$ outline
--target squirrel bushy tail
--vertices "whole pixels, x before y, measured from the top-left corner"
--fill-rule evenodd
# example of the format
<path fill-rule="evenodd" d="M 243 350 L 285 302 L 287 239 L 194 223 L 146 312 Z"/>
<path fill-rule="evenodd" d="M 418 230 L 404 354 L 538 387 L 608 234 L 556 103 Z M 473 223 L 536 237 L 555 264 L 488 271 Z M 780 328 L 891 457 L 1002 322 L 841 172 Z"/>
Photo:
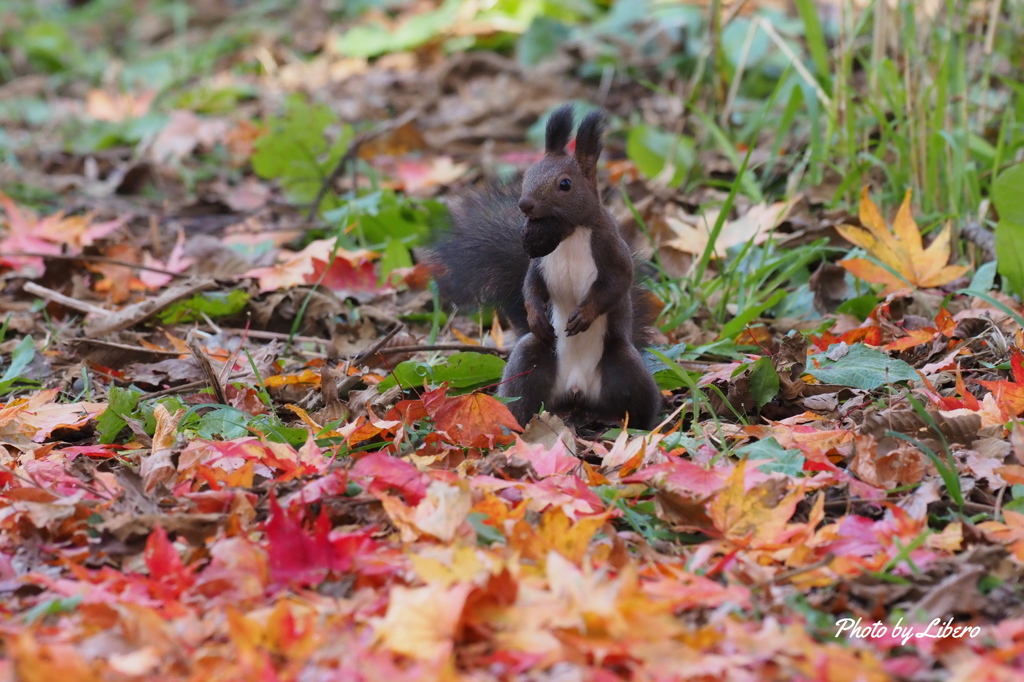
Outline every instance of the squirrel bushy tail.
<path fill-rule="evenodd" d="M 517 333 L 525 333 L 528 329 L 523 287 L 530 259 L 523 247 L 521 231 L 524 217 L 517 205 L 521 190 L 521 182 L 487 183 L 454 199 L 450 206 L 451 223 L 430 248 L 428 260 L 443 300 L 464 310 L 476 309 L 482 305 L 497 308 L 511 324 Z"/>
<path fill-rule="evenodd" d="M 511 182 L 487 182 L 454 198 L 450 205 L 450 221 L 424 254 L 443 301 L 464 311 L 475 310 L 482 306 L 494 307 L 509 321 L 518 336 L 529 331 L 522 287 L 531 260 L 522 245 L 522 229 L 524 217 L 518 206 L 522 179 L 518 177 Z M 654 334 L 653 326 L 663 304 L 646 288 L 636 283 L 631 289 L 634 311 L 633 343 L 637 348 L 644 348 L 652 342 Z"/>

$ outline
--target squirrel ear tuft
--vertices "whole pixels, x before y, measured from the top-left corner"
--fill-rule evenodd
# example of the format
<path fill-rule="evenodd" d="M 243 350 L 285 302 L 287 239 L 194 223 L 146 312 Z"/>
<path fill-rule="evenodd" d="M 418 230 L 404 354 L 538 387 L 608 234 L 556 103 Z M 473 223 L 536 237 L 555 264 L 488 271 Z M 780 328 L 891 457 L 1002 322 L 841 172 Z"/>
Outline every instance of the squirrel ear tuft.
<path fill-rule="evenodd" d="M 596 187 L 597 169 L 597 163 L 603 147 L 602 138 L 605 126 L 605 119 L 602 110 L 594 110 L 585 116 L 579 127 L 576 139 L 575 156 L 584 174 L 591 183 Z"/>
<path fill-rule="evenodd" d="M 563 153 L 571 135 L 574 121 L 574 107 L 570 104 L 566 104 L 553 111 L 547 120 L 545 147 L 547 153 Z"/>

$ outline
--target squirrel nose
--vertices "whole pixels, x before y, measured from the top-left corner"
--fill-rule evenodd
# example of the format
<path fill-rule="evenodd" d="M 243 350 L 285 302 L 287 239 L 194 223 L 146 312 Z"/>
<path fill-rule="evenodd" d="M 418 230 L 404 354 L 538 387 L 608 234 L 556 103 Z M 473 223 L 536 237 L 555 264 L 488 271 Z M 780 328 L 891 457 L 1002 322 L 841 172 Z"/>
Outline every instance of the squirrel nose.
<path fill-rule="evenodd" d="M 519 199 L 518 205 L 521 211 L 528 217 L 530 217 L 533 211 L 535 204 L 533 200 L 528 197 L 524 196 Z"/>

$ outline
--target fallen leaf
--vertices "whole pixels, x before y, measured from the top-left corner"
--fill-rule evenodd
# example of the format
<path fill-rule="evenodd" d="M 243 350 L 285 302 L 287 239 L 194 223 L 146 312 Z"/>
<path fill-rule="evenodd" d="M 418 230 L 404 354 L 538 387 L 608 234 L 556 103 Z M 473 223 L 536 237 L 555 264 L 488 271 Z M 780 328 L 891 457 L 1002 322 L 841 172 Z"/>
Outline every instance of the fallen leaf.
<path fill-rule="evenodd" d="M 473 393 L 461 396 L 450 397 L 446 395 L 446 388 L 439 388 L 424 394 L 423 403 L 436 425 L 438 430 L 445 433 L 449 442 L 466 447 L 493 447 L 497 444 L 507 443 L 513 441 L 514 435 L 503 433 L 503 428 L 513 432 L 521 432 L 522 428 L 505 405 L 493 397 L 483 393 Z"/>
<path fill-rule="evenodd" d="M 451 654 L 458 625 L 467 597 L 474 586 L 465 583 L 446 587 L 438 584 L 415 588 L 396 586 L 391 588 L 386 615 L 376 624 L 376 630 L 384 645 L 397 653 L 421 660 L 432 661 L 445 658 Z"/>
<path fill-rule="evenodd" d="M 803 197 L 798 195 L 788 200 L 771 204 L 763 203 L 751 206 L 746 213 L 735 220 L 726 220 L 715 243 L 715 255 L 719 258 L 725 258 L 730 247 L 752 241 L 756 244 L 764 243 L 771 235 L 773 230 L 785 221 L 793 208 Z M 663 243 L 663 246 L 694 255 L 702 255 L 706 249 L 711 232 L 719 216 L 719 211 L 709 211 L 703 215 L 683 217 L 668 216 L 664 219 L 676 237 Z"/>
<path fill-rule="evenodd" d="M 918 288 L 938 287 L 956 280 L 969 270 L 969 266 L 948 265 L 951 253 L 951 226 L 948 222 L 927 249 L 923 248 L 921 233 L 911 213 L 911 190 L 907 191 L 890 231 L 876 205 L 871 201 L 867 186 L 862 189 L 859 216 L 863 227 L 848 225 L 837 227 L 837 231 L 850 242 L 864 249 L 896 274 L 864 258 L 839 260 L 840 265 L 856 276 L 866 281 L 885 285 L 883 295 L 891 294 L 907 287 Z"/>

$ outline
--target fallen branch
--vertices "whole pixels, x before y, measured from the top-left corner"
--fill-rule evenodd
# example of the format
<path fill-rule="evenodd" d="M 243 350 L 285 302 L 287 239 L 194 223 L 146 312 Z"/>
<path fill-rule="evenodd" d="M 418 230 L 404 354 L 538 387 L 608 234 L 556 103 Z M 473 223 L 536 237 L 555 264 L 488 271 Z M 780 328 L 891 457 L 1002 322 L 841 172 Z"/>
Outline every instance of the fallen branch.
<path fill-rule="evenodd" d="M 162 268 L 110 258 L 102 256 L 81 254 L 77 255 L 51 254 L 18 251 L 3 254 L 7 257 L 23 257 L 70 261 L 78 261 L 105 264 L 153 272 L 179 278 L 187 278 L 192 275 L 179 272 L 175 272 Z"/>
<path fill-rule="evenodd" d="M 23 290 L 29 293 L 54 302 L 74 310 L 87 314 L 92 314 L 102 316 L 107 316 L 111 313 L 108 309 L 86 302 L 75 299 L 32 282 L 28 282 L 23 285 Z"/>

